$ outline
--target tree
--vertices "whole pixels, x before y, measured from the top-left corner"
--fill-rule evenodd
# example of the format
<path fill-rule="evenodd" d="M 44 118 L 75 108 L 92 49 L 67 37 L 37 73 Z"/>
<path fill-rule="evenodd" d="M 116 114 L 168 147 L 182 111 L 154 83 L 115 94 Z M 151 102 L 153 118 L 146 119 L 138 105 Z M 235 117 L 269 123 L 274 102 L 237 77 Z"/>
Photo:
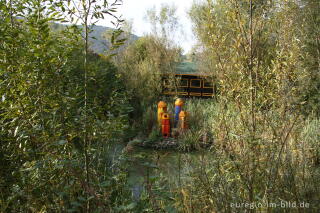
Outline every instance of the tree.
<path fill-rule="evenodd" d="M 215 126 L 221 127 L 217 130 L 217 141 L 221 143 L 218 149 L 222 156 L 229 158 L 233 169 L 237 174 L 243 188 L 238 192 L 244 197 L 238 198 L 243 201 L 252 202 L 256 200 L 255 195 L 261 188 L 279 192 L 274 183 L 282 179 L 278 171 L 287 169 L 284 157 L 290 158 L 289 154 L 294 152 L 289 148 L 284 152 L 289 143 L 296 143 L 294 130 L 298 125 L 300 104 L 296 101 L 299 79 L 302 73 L 300 57 L 302 43 L 299 39 L 294 27 L 295 14 L 293 9 L 298 7 L 294 1 L 213 1 L 209 0 L 201 4 L 195 4 L 190 12 L 194 25 L 194 29 L 204 53 L 207 53 L 208 62 L 213 65 L 212 72 L 219 82 L 219 88 L 220 94 L 218 100 L 222 105 L 221 114 Z M 233 109 L 239 117 L 237 122 L 230 121 L 231 112 Z M 278 199 L 274 194 L 268 194 L 268 201 Z M 272 165 L 267 164 L 260 160 L 264 158 L 269 159 Z M 272 153 L 276 153 L 276 160 L 271 160 Z M 262 187 L 261 182 L 268 183 Z M 267 177 L 263 181 L 260 177 Z"/>
<path fill-rule="evenodd" d="M 320 32 L 320 15 L 319 17 L 320 9 L 320 4 L 318 1 L 310 0 L 301 1 L 302 6 L 295 8 L 295 28 L 300 39 L 303 44 L 301 47 L 301 55 L 302 65 L 305 70 L 305 75 L 301 78 L 300 83 L 300 90 L 299 101 L 305 103 L 303 107 L 303 112 L 307 115 L 313 113 L 318 116 L 320 115 L 320 97 L 318 92 L 320 88 L 320 74 L 319 76 L 320 68 L 320 40 L 319 36 Z"/>
<path fill-rule="evenodd" d="M 84 124 L 83 129 L 84 137 L 83 135 L 84 143 L 84 152 L 85 162 L 86 180 L 88 186 L 90 182 L 89 167 L 89 160 L 90 162 L 88 151 L 90 147 L 90 138 L 88 138 L 88 108 L 87 86 L 88 82 L 88 66 L 89 44 L 89 35 L 91 28 L 100 18 L 104 18 L 105 14 L 118 18 L 112 13 L 116 13 L 116 7 L 120 5 L 118 0 L 116 0 L 111 4 L 109 5 L 108 1 L 103 1 L 87 0 L 73 1 L 69 0 L 65 3 L 61 2 L 58 2 L 63 4 L 61 8 L 64 13 L 65 7 L 68 9 L 68 14 L 71 14 L 71 18 L 70 21 L 73 22 L 75 16 L 81 23 L 84 29 L 84 37 L 83 35 L 84 43 L 84 60 L 83 64 L 84 68 L 84 101 L 83 116 L 84 114 L 83 122 Z M 91 211 L 90 210 L 90 203 L 88 199 L 87 208 L 87 212 Z M 112 36 L 111 40 L 113 44 L 114 39 Z"/>
<path fill-rule="evenodd" d="M 147 11 L 147 19 L 152 25 L 153 29 L 152 33 L 139 39 L 127 47 L 122 54 L 116 57 L 116 63 L 122 76 L 125 80 L 129 92 L 132 99 L 132 103 L 136 110 L 135 114 L 139 117 L 146 107 L 158 101 L 162 91 L 162 76 L 165 74 L 171 74 L 175 72 L 177 63 L 180 62 L 181 50 L 170 38 L 172 38 L 174 30 L 178 27 L 178 21 L 175 13 L 176 9 L 167 5 L 163 5 L 159 12 L 154 9 Z M 171 76 L 172 84 L 173 82 L 173 77 Z"/>
<path fill-rule="evenodd" d="M 111 182 L 110 188 L 103 186 L 102 181 L 111 181 L 114 176 L 118 175 L 108 171 L 105 156 L 108 144 L 100 142 L 115 140 L 115 135 L 120 136 L 127 125 L 127 115 L 129 108 L 121 80 L 116 74 L 116 69 L 109 59 L 104 59 L 88 51 L 88 43 L 81 39 L 81 29 L 75 26 L 62 27 L 53 32 L 52 22 L 65 20 L 61 18 L 65 15 L 67 1 L 51 1 L 33 0 L 31 1 L 0 1 L 1 14 L 0 45 L 0 103 L 1 143 L 0 147 L 1 165 L 1 176 L 5 180 L 1 183 L 0 204 L 1 212 L 38 211 L 90 211 L 89 200 L 101 211 L 107 211 L 122 203 L 126 199 L 116 200 L 109 199 L 109 193 L 121 195 L 127 193 L 117 181 Z M 88 143 L 83 144 L 84 135 L 90 139 L 91 149 Z M 83 172 L 83 165 L 87 165 L 91 162 L 91 167 L 87 169 L 87 173 Z M 124 176 L 119 175 L 119 181 L 124 182 Z M 85 128 L 88 134 L 83 134 Z M 95 152 L 91 150 L 100 150 Z"/>
<path fill-rule="evenodd" d="M 152 34 L 157 36 L 157 37 L 166 39 L 171 42 L 174 43 L 175 32 L 176 33 L 180 27 L 178 18 L 176 14 L 177 7 L 173 5 L 163 4 L 162 4 L 159 11 L 158 11 L 154 8 L 147 10 L 147 13 L 145 19 L 151 24 L 152 28 Z"/>

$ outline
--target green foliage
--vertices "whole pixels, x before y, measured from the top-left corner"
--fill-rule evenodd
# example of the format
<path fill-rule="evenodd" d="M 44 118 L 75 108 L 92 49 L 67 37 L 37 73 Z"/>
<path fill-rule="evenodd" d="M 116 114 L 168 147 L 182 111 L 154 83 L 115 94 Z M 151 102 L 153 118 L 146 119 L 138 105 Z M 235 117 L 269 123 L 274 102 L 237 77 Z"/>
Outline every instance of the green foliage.
<path fill-rule="evenodd" d="M 193 200 L 208 199 L 202 206 L 215 205 L 210 211 L 235 211 L 229 208 L 231 202 L 246 203 L 271 201 L 276 203 L 278 199 L 299 201 L 308 200 L 317 209 L 315 202 L 315 196 L 318 192 L 317 184 L 311 183 L 314 179 L 313 175 L 318 176 L 317 168 L 310 166 L 312 162 L 308 157 L 316 155 L 316 151 L 312 148 L 311 154 L 298 144 L 303 140 L 302 129 L 307 123 L 300 114 L 301 106 L 301 85 L 306 76 L 310 76 L 310 70 L 305 69 L 304 61 L 301 60 L 304 53 L 302 48 L 306 43 L 300 37 L 295 24 L 297 11 L 302 8 L 294 1 L 208 1 L 199 5 L 195 4 L 191 12 L 191 17 L 195 25 L 195 31 L 206 54 L 208 63 L 212 65 L 212 74 L 219 82 L 218 112 L 214 113 L 209 124 L 215 138 L 215 152 L 218 159 L 207 164 L 201 164 L 201 168 L 217 168 L 212 175 L 203 170 L 199 178 L 203 178 L 200 185 L 196 184 L 195 189 L 202 188 Z M 216 187 L 224 192 L 216 195 Z M 184 204 L 186 208 L 191 209 L 194 205 Z M 214 190 L 208 189 L 208 184 L 213 186 Z M 198 203 L 194 203 L 195 208 L 199 209 Z M 314 143 L 309 141 L 308 146 Z M 212 199 L 218 197 L 223 199 Z M 267 209 L 258 209 L 262 211 Z"/>
<path fill-rule="evenodd" d="M 243 114 L 236 105 L 225 105 L 219 102 L 214 104 L 206 100 L 188 100 L 185 107 L 191 116 L 196 114 L 195 118 L 190 117 L 190 130 L 181 136 L 182 142 L 179 147 L 183 150 L 187 150 L 198 145 L 204 130 L 214 135 L 214 144 L 210 152 L 201 150 L 196 153 L 201 155 L 191 160 L 185 159 L 186 165 L 193 166 L 191 170 L 186 169 L 189 173 L 180 172 L 186 180 L 178 189 L 169 189 L 175 191 L 176 205 L 183 211 L 187 209 L 205 209 L 209 212 L 214 211 L 220 212 L 236 210 L 229 203 L 250 203 L 250 183 L 255 191 L 254 203 L 278 203 L 282 200 L 310 203 L 310 208 L 305 211 L 316 211 L 319 207 L 316 200 L 319 192 L 319 185 L 316 181 L 319 177 L 319 151 L 317 147 L 319 142 L 318 119 L 312 119 L 305 121 L 299 117 L 299 122 L 294 124 L 295 115 L 288 114 L 284 117 L 276 111 L 263 111 L 264 115 L 260 114 L 256 116 L 264 120 L 265 126 L 260 124 L 257 133 L 260 137 L 255 141 L 250 141 L 250 132 L 245 131 L 246 125 L 243 121 Z M 253 208 L 257 210 L 266 211 L 266 210 L 275 211 L 281 208 L 264 208 Z M 285 131 L 286 138 L 281 139 L 282 131 Z M 240 212 L 248 210 L 248 208 L 239 208 Z M 286 122 L 291 126 L 284 126 Z"/>
<path fill-rule="evenodd" d="M 143 155 L 119 154 L 113 146 L 121 146 L 121 140 L 126 140 L 135 135 L 135 131 L 141 131 L 151 142 L 159 138 L 155 104 L 159 101 L 161 90 L 161 74 L 175 72 L 175 65 L 180 59 L 180 49 L 171 43 L 169 33 L 176 25 L 175 8 L 163 7 L 160 13 L 150 12 L 151 20 L 160 33 L 160 37 L 153 35 L 142 38 L 127 48 L 122 56 L 117 56 L 116 67 L 108 57 L 97 55 L 89 51 L 90 15 L 98 19 L 114 13 L 118 3 L 104 5 L 94 1 L 80 1 L 83 10 L 74 11 L 71 1 L 30 1 L 0 1 L 0 129 L 0 176 L 0 212 L 187 212 L 234 212 L 229 203 L 296 201 L 310 202 L 311 210 L 316 212 L 319 192 L 319 119 L 311 116 L 318 114 L 318 109 L 319 27 L 318 2 L 313 0 L 300 1 L 302 6 L 292 1 L 253 1 L 253 7 L 246 1 L 212 1 L 194 6 L 191 12 L 207 69 L 219 83 L 220 94 L 215 103 L 211 100 L 187 100 L 184 109 L 191 115 L 188 119 L 190 129 L 179 136 L 181 150 L 200 149 L 195 158 L 188 157 L 171 162 L 177 171 L 177 183 L 172 184 L 162 173 L 167 164 L 159 171 L 161 157 L 167 158 L 167 153 L 152 155 L 150 160 Z M 141 160 L 143 181 L 140 199 L 132 199 L 129 180 L 130 163 L 136 164 L 137 160 Z M 66 21 L 62 17 L 70 14 L 66 18 L 80 16 L 86 32 L 83 39 L 81 27 L 71 26 L 53 30 L 52 21 Z M 199 144 L 203 140 L 210 140 L 214 136 L 212 151 L 205 155 Z M 119 47 L 123 43 L 121 30 L 111 36 L 115 47 Z M 270 208 L 260 208 L 259 211 L 274 211 Z M 189 166 L 181 171 L 181 163 Z M 310 116 L 306 119 L 301 116 L 300 112 Z M 173 103 L 167 109 L 173 112 Z"/>
<path fill-rule="evenodd" d="M 122 171 L 107 172 L 109 163 L 106 157 L 109 143 L 113 143 L 116 138 L 121 138 L 128 126 L 128 114 L 131 109 L 129 105 L 122 81 L 116 71 L 116 67 L 108 60 L 91 53 L 87 53 L 87 107 L 84 106 L 85 77 L 83 63 L 85 56 L 82 51 L 84 47 L 79 29 L 73 25 L 54 32 L 50 31 L 50 22 L 59 19 L 59 8 L 54 8 L 46 1 L 9 1 L 0 1 L 1 13 L 0 34 L 1 38 L 0 47 L 0 84 L 1 100 L 0 104 L 1 142 L 0 150 L 1 162 L 1 192 L 0 196 L 1 212 L 12 212 L 27 211 L 38 212 L 43 211 L 74 212 L 85 211 L 88 200 L 97 206 L 97 211 L 104 211 L 126 202 L 124 197 L 129 197 L 128 190 L 123 188 L 126 178 Z M 85 149 L 91 157 L 89 170 L 90 182 L 89 184 L 83 169 L 85 162 L 84 154 Z M 87 146 L 82 142 L 85 136 L 84 129 L 86 122 L 90 123 L 86 130 L 88 141 Z"/>
<path fill-rule="evenodd" d="M 117 63 L 120 73 L 123 78 L 126 85 L 126 89 L 131 99 L 130 103 L 134 108 L 134 118 L 136 119 L 142 116 L 143 111 L 145 111 L 147 107 L 157 102 L 158 101 L 162 91 L 162 74 L 167 73 L 171 73 L 174 71 L 176 62 L 179 57 L 179 49 L 169 49 L 157 38 L 152 36 L 148 36 L 139 39 L 127 48 L 121 58 L 118 58 Z"/>
<path fill-rule="evenodd" d="M 177 8 L 173 5 L 166 4 L 162 4 L 159 11 L 158 11 L 154 8 L 148 10 L 146 16 L 146 18 L 150 23 L 152 27 L 152 34 L 155 35 L 160 38 L 163 38 L 163 42 L 166 42 L 166 45 L 170 45 L 170 46 L 174 44 L 174 38 L 176 35 L 175 33 L 179 30 L 180 26 L 179 24 L 179 20 L 176 14 L 177 10 Z"/>
<path fill-rule="evenodd" d="M 199 143 L 201 138 L 201 131 L 198 131 L 194 129 L 196 128 L 192 128 L 185 131 L 179 138 L 179 150 L 186 151 L 190 151 L 196 149 L 200 149 Z"/>
<path fill-rule="evenodd" d="M 122 55 L 117 56 L 115 60 L 117 65 L 119 68 L 119 72 L 124 80 L 129 97 L 131 97 L 130 102 L 134 109 L 133 113 L 131 115 L 133 122 L 139 126 L 140 121 L 142 120 L 144 129 L 147 129 L 148 134 L 151 132 L 152 124 L 146 124 L 147 120 L 150 116 L 148 107 L 159 101 L 162 91 L 162 82 L 163 74 L 173 74 L 176 70 L 176 64 L 180 61 L 181 49 L 170 39 L 173 35 L 172 29 L 177 28 L 178 24 L 178 21 L 175 15 L 176 9 L 167 5 L 161 6 L 161 11 L 159 14 L 155 9 L 147 11 L 148 20 L 156 30 L 162 31 L 158 35 L 155 31 L 151 34 L 140 38 L 126 48 Z M 174 85 L 176 83 L 170 75 L 170 85 Z"/>
<path fill-rule="evenodd" d="M 311 155 L 311 159 L 309 160 L 313 161 L 314 165 L 319 165 L 320 163 L 320 151 L 319 147 L 320 139 L 320 133 L 319 129 L 320 127 L 319 123 L 319 119 L 310 119 L 306 121 L 306 124 L 304 128 L 303 129 L 301 137 L 305 140 L 303 140 L 303 145 L 307 144 L 308 149 L 310 149 Z"/>
<path fill-rule="evenodd" d="M 320 65 L 320 40 L 318 35 L 320 34 L 320 15 L 319 17 L 320 9 L 320 2 L 313 0 L 306 0 L 301 2 L 305 7 L 299 7 L 294 10 L 295 14 L 294 25 L 300 40 L 304 43 L 301 47 L 301 56 L 302 66 L 304 69 L 305 76 L 301 76 L 300 85 L 299 101 L 303 101 L 305 103 L 301 110 L 307 115 L 313 113 L 319 116 L 320 114 L 320 97 L 318 92 L 320 88 L 320 79 L 319 75 Z"/>
<path fill-rule="evenodd" d="M 254 101 L 258 101 L 256 105 L 265 107 L 265 101 L 269 104 L 279 103 L 279 99 L 283 99 L 283 103 L 289 103 L 288 108 L 295 108 L 301 111 L 306 115 L 318 112 L 318 97 L 316 91 L 319 80 L 317 74 L 319 69 L 318 62 L 318 41 L 317 37 L 319 29 L 319 1 L 297 1 L 253 1 L 253 27 L 251 33 L 250 22 L 250 9 L 248 1 L 217 1 L 216 3 L 209 1 L 199 4 L 194 4 L 190 12 L 190 17 L 194 24 L 194 30 L 200 42 L 198 53 L 205 68 L 200 68 L 208 71 L 218 81 L 219 89 L 224 96 L 228 95 L 230 99 L 239 99 L 239 93 L 244 100 L 251 100 L 251 90 L 254 90 Z"/>
<path fill-rule="evenodd" d="M 157 142 L 161 140 L 162 139 L 162 135 L 160 133 L 160 128 L 156 126 L 151 130 L 151 132 L 148 137 L 148 140 L 151 142 Z"/>

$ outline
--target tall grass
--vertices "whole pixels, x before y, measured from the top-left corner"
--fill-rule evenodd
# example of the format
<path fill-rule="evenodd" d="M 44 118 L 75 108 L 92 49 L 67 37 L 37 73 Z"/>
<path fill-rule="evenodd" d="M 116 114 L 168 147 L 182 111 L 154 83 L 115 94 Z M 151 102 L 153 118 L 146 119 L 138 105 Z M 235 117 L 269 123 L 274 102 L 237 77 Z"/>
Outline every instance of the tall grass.
<path fill-rule="evenodd" d="M 185 138 L 186 143 L 196 139 L 201 131 L 205 130 L 213 134 L 215 142 L 212 153 L 195 162 L 199 165 L 190 175 L 194 181 L 181 187 L 178 202 L 182 212 L 247 212 L 251 211 L 264 212 L 282 211 L 299 212 L 316 212 L 319 208 L 318 196 L 320 192 L 320 185 L 318 181 L 320 177 L 319 157 L 320 131 L 319 119 L 311 118 L 304 120 L 297 114 L 274 110 L 257 112 L 257 129 L 254 141 L 246 124 L 248 113 L 231 104 L 227 106 L 220 103 L 215 103 L 211 100 L 187 100 L 185 108 L 190 114 L 189 120 L 191 131 L 187 132 Z M 292 206 L 304 203 L 309 203 L 309 208 L 282 208 L 281 204 L 290 205 L 284 201 L 290 201 Z M 235 204 L 248 204 L 236 209 Z M 276 208 L 267 204 L 277 204 Z"/>

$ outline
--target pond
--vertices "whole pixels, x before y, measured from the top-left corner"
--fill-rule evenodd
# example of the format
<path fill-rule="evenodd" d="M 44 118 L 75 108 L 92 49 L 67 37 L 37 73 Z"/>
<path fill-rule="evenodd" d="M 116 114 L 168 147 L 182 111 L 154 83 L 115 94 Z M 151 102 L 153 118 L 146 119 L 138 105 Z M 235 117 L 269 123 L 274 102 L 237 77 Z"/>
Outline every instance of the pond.
<path fill-rule="evenodd" d="M 136 147 L 129 152 L 125 153 L 124 150 L 125 146 L 117 144 L 116 146 L 112 147 L 111 151 L 113 159 L 122 158 L 122 164 L 125 164 L 127 168 L 129 178 L 128 179 L 129 186 L 132 191 L 133 200 L 139 200 L 141 194 L 147 185 L 151 183 L 157 185 L 157 187 L 163 188 L 167 190 L 171 189 L 176 189 L 180 186 L 192 180 L 190 174 L 202 168 L 199 168 L 200 162 L 205 161 L 210 155 L 210 151 L 201 151 L 187 152 L 189 153 L 167 150 L 159 150 L 147 149 L 139 147 Z"/>

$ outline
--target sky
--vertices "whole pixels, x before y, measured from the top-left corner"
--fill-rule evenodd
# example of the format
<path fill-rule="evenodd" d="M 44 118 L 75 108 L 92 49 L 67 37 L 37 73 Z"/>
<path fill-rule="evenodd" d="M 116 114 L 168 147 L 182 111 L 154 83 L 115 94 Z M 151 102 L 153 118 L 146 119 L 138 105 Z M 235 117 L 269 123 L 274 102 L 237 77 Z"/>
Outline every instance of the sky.
<path fill-rule="evenodd" d="M 123 0 L 123 5 L 119 7 L 118 11 L 122 16 L 125 20 L 131 20 L 133 23 L 132 29 L 133 33 L 139 36 L 142 36 L 147 33 L 151 32 L 151 27 L 144 18 L 148 9 L 155 7 L 159 10 L 161 4 L 165 4 L 174 5 L 177 7 L 177 14 L 181 27 L 182 32 L 177 34 L 175 41 L 184 49 L 184 53 L 188 53 L 193 45 L 195 44 L 195 38 L 192 32 L 192 26 L 191 21 L 187 13 L 191 7 L 193 0 Z M 105 20 L 102 22 L 97 23 L 106 26 L 112 26 L 109 20 Z"/>

